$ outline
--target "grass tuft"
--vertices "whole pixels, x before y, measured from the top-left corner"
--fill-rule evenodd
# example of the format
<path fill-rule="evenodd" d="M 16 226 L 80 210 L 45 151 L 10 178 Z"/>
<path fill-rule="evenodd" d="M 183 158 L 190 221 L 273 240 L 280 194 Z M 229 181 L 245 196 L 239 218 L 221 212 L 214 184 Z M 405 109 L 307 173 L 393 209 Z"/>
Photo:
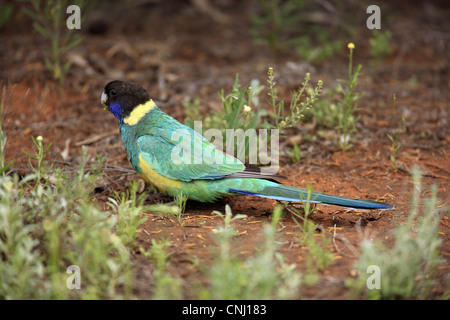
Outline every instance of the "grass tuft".
<path fill-rule="evenodd" d="M 389 248 L 388 246 L 377 241 L 364 240 L 361 244 L 361 253 L 355 266 L 360 275 L 358 279 L 347 281 L 354 295 L 363 295 L 369 299 L 407 299 L 416 298 L 423 299 L 428 297 L 430 290 L 436 282 L 436 268 L 442 261 L 439 255 L 439 247 L 442 241 L 439 237 L 438 227 L 440 219 L 439 212 L 437 208 L 436 187 L 431 187 L 431 199 L 421 200 L 421 190 L 420 172 L 418 168 L 414 168 L 412 178 L 414 187 L 409 216 L 405 224 L 399 226 L 393 232 L 395 240 L 393 247 Z M 379 270 L 379 279 L 375 278 L 374 269 Z"/>

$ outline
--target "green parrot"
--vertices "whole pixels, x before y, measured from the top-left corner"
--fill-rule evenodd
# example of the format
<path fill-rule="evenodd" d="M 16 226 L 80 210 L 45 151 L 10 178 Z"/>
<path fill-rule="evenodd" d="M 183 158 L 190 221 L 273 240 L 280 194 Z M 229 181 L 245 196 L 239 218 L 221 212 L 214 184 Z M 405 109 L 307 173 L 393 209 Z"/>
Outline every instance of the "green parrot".
<path fill-rule="evenodd" d="M 125 147 L 130 163 L 137 173 L 146 182 L 155 186 L 162 192 L 172 196 L 176 196 L 182 193 L 191 199 L 203 202 L 212 202 L 225 196 L 250 195 L 283 201 L 300 202 L 307 198 L 307 190 L 284 185 L 276 181 L 282 176 L 276 175 L 272 176 L 264 173 L 255 166 L 246 165 L 238 159 L 217 149 L 213 144 L 198 133 L 161 111 L 155 104 L 145 89 L 135 83 L 116 80 L 108 83 L 101 96 L 101 103 L 106 108 L 117 118 L 122 141 Z M 359 200 L 313 192 L 310 198 L 311 202 L 360 209 L 392 209 L 392 205 L 371 201 Z M 188 154 L 187 161 L 176 160 L 180 153 Z"/>

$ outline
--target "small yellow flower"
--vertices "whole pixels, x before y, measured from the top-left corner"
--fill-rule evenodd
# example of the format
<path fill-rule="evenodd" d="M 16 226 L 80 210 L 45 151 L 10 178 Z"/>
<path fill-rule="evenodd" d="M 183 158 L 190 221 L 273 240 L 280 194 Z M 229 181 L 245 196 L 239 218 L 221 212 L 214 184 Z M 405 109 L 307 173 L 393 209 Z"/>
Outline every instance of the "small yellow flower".
<path fill-rule="evenodd" d="M 251 111 L 251 107 L 247 105 L 244 105 L 243 111 L 245 112 L 243 113 L 250 113 Z"/>
<path fill-rule="evenodd" d="M 38 136 L 36 139 L 36 140 L 38 143 L 42 143 L 43 139 L 43 137 L 42 136 Z"/>
<path fill-rule="evenodd" d="M 349 44 L 348 42 L 348 49 L 353 50 L 355 47 L 354 43 L 350 42 Z"/>

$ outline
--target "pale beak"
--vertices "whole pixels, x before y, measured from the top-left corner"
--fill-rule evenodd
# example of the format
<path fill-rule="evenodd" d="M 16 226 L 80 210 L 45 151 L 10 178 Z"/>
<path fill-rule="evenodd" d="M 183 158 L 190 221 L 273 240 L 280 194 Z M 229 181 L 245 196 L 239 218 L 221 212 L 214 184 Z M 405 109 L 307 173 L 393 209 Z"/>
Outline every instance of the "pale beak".
<path fill-rule="evenodd" d="M 102 92 L 101 99 L 101 103 L 104 107 L 105 110 L 107 107 L 106 103 L 108 98 L 105 92 Z"/>

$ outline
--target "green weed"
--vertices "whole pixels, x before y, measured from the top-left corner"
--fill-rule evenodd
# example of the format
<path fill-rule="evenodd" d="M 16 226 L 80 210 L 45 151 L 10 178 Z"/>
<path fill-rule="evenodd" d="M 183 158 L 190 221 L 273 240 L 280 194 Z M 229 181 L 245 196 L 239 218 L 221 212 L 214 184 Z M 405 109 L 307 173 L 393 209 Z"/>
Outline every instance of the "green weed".
<path fill-rule="evenodd" d="M 142 248 L 139 249 L 145 256 L 153 261 L 155 268 L 153 272 L 154 282 L 154 289 L 152 294 L 152 298 L 157 300 L 180 299 L 182 298 L 182 280 L 173 276 L 167 271 L 167 269 L 169 262 L 169 256 L 167 249 L 170 245 L 170 241 L 167 239 L 160 240 L 158 243 L 155 239 L 152 239 L 152 247 L 147 252 Z"/>
<path fill-rule="evenodd" d="M 3 122 L 4 116 L 3 118 L 6 96 L 6 88 L 2 86 L 2 93 L 0 101 L 0 175 L 4 175 L 7 173 L 8 169 L 13 163 L 13 161 L 6 163 L 5 158 L 5 154 L 6 156 L 5 150 L 7 139 L 6 133 L 4 132 L 3 127 Z"/>
<path fill-rule="evenodd" d="M 243 261 L 234 256 L 231 250 L 231 242 L 233 237 L 237 235 L 237 231 L 232 228 L 231 222 L 245 217 L 242 215 L 238 215 L 233 218 L 231 211 L 228 206 L 225 215 L 220 214 L 224 219 L 225 226 L 214 231 L 216 242 L 218 246 L 218 252 L 210 268 L 208 273 L 210 280 L 210 287 L 204 295 L 204 298 L 213 299 L 282 299 L 293 298 L 298 295 L 298 289 L 300 282 L 300 276 L 295 270 L 295 265 L 288 265 L 283 261 L 283 257 L 277 250 L 277 246 L 275 243 L 276 227 L 280 218 L 282 210 L 279 206 L 274 209 L 272 223 L 264 227 L 264 243 L 255 256 Z"/>
<path fill-rule="evenodd" d="M 282 206 L 291 213 L 293 214 L 292 218 L 299 228 L 300 231 L 297 239 L 298 243 L 307 250 L 305 254 L 306 268 L 306 273 L 304 276 L 304 283 L 307 285 L 312 285 L 320 279 L 318 272 L 327 269 L 333 260 L 334 259 L 332 250 L 328 248 L 328 247 L 331 242 L 331 238 L 322 234 L 317 233 L 318 227 L 309 217 L 314 214 L 317 207 L 312 196 L 313 190 L 312 186 L 308 184 L 306 188 L 307 192 L 306 196 L 303 198 L 301 193 L 299 198 L 303 201 L 302 204 L 303 213 L 298 210 L 292 203 L 286 203 Z M 294 216 L 300 218 L 302 223 L 299 222 Z"/>
<path fill-rule="evenodd" d="M 69 70 L 71 62 L 63 62 L 63 55 L 68 51 L 82 42 L 83 36 L 76 30 L 67 30 L 65 22 L 66 20 L 66 10 L 69 5 L 78 5 L 82 11 L 81 22 L 86 19 L 92 6 L 96 2 L 81 0 L 44 0 L 27 0 L 28 6 L 22 6 L 22 10 L 32 21 L 33 28 L 42 36 L 49 41 L 49 49 L 44 51 L 44 63 L 53 76 L 53 78 L 59 82 L 60 86 L 64 87 L 64 79 Z"/>
<path fill-rule="evenodd" d="M 310 80 L 310 74 L 307 73 L 303 82 L 297 91 L 293 91 L 291 94 L 291 100 L 289 109 L 289 113 L 285 114 L 285 110 L 284 99 L 279 100 L 278 97 L 279 90 L 276 85 L 273 68 L 268 68 L 268 79 L 267 81 L 269 85 L 268 90 L 269 90 L 268 94 L 270 98 L 268 102 L 273 107 L 274 120 L 275 124 L 273 125 L 267 122 L 265 123 L 266 127 L 276 128 L 283 132 L 286 128 L 290 128 L 302 120 L 306 111 L 312 108 L 312 107 L 320 95 L 323 87 L 323 82 L 319 80 L 314 90 L 312 91 L 310 96 L 303 99 L 304 94 Z"/>
<path fill-rule="evenodd" d="M 138 235 L 137 230 L 146 219 L 142 216 L 146 209 L 144 202 L 148 194 L 144 193 L 137 195 L 138 185 L 138 181 L 131 181 L 129 187 L 126 192 L 121 192 L 120 194 L 116 194 L 116 199 L 112 198 L 108 198 L 108 205 L 114 210 L 118 217 L 117 228 L 117 234 L 125 246 L 133 248 L 136 242 L 136 239 Z"/>
<path fill-rule="evenodd" d="M 318 227 L 311 219 L 307 218 L 314 213 L 316 209 L 316 205 L 310 201 L 315 199 L 311 197 L 312 191 L 312 187 L 308 184 L 306 199 L 303 200 L 303 215 L 293 206 L 289 204 L 289 211 L 302 220 L 302 223 L 298 222 L 293 216 L 292 218 L 299 228 L 300 232 L 299 232 L 297 240 L 299 244 L 307 249 L 305 252 L 306 272 L 304 279 L 305 284 L 312 285 L 320 279 L 317 271 L 323 271 L 327 269 L 333 260 L 333 252 L 328 247 L 331 242 L 331 238 L 321 233 L 317 233 Z"/>
<path fill-rule="evenodd" d="M 325 90 L 324 96 L 309 112 L 312 117 L 314 117 L 319 126 L 335 129 L 337 132 L 335 143 L 344 151 L 350 149 L 352 145 L 353 136 L 356 131 L 356 124 L 359 118 L 356 113 L 359 109 L 356 102 L 362 97 L 363 93 L 358 92 L 356 89 L 362 65 L 359 64 L 355 69 L 353 65 L 353 57 L 354 43 L 348 43 L 349 53 L 348 78 L 347 80 L 338 79 L 339 84 L 334 88 L 329 88 Z"/>
<path fill-rule="evenodd" d="M 15 7 L 11 4 L 5 3 L 7 4 L 4 4 L 0 5 L 0 29 L 8 22 L 13 14 L 14 8 Z"/>
<path fill-rule="evenodd" d="M 299 193 L 299 199 L 301 200 L 300 205 L 302 209 L 303 213 L 298 210 L 293 204 L 292 202 L 286 202 L 284 206 L 290 212 L 296 216 L 305 219 L 314 214 L 317 209 L 317 205 L 314 201 L 316 197 L 312 196 L 313 191 L 313 187 L 311 184 L 307 184 L 306 189 L 306 196 L 303 195 L 303 193 Z"/>
<path fill-rule="evenodd" d="M 393 247 L 389 248 L 378 241 L 364 240 L 361 244 L 361 252 L 355 267 L 359 271 L 360 275 L 358 279 L 347 282 L 353 293 L 358 296 L 362 294 L 369 299 L 407 299 L 416 298 L 423 299 L 427 297 L 436 281 L 436 268 L 442 261 L 438 250 L 442 241 L 439 237 L 439 216 L 437 207 L 436 186 L 431 187 L 431 198 L 422 202 L 421 196 L 422 192 L 419 169 L 414 167 L 412 177 L 414 188 L 410 208 L 410 213 L 405 224 L 398 226 L 393 232 L 395 239 Z M 378 267 L 381 273 L 379 279 L 379 288 L 368 289 L 370 265 Z"/>
<path fill-rule="evenodd" d="M 222 118 L 226 129 L 243 129 L 244 131 L 247 129 L 255 129 L 259 127 L 260 116 L 256 98 L 260 91 L 260 86 L 258 82 L 256 82 L 256 90 L 254 90 L 252 86 L 240 89 L 239 78 L 236 74 L 235 82 L 231 93 L 226 96 L 223 89 L 218 93 L 223 106 L 224 113 Z"/>
<path fill-rule="evenodd" d="M 247 216 L 243 214 L 238 214 L 233 217 L 232 214 L 231 208 L 227 204 L 225 207 L 225 214 L 223 214 L 219 211 L 213 211 L 212 214 L 218 215 L 222 219 L 224 223 L 224 227 L 219 229 L 215 229 L 215 233 L 227 232 L 232 229 L 231 222 L 235 220 L 242 219 L 246 218 Z"/>
<path fill-rule="evenodd" d="M 382 59 L 383 58 L 392 54 L 392 48 L 389 41 L 391 39 L 392 35 L 389 30 L 383 31 L 374 29 L 376 30 L 372 30 L 372 35 L 370 39 L 369 38 L 371 60 L 370 63 L 372 67 L 376 70 L 378 69 Z"/>
<path fill-rule="evenodd" d="M 291 92 L 289 109 L 285 111 L 285 99 L 278 96 L 279 89 L 275 80 L 274 72 L 274 68 L 268 68 L 268 102 L 272 109 L 269 113 L 264 109 L 260 108 L 260 104 L 259 95 L 265 87 L 257 81 L 253 80 L 248 88 L 241 88 L 238 75 L 236 75 L 235 82 L 231 93 L 226 95 L 223 89 L 218 93 L 222 103 L 223 109 L 205 117 L 203 130 L 212 128 L 221 130 L 225 141 L 226 151 L 232 148 L 237 151 L 238 157 L 244 156 L 248 160 L 249 152 L 249 139 L 246 139 L 246 135 L 252 133 L 244 131 L 250 129 L 277 129 L 283 134 L 285 130 L 294 126 L 304 119 L 306 112 L 309 111 L 318 100 L 323 88 L 323 83 L 320 79 L 314 89 L 308 87 L 310 80 L 310 73 L 306 74 L 304 80 L 298 90 Z M 194 120 L 198 120 L 200 116 L 198 110 L 199 103 L 198 99 L 193 99 L 185 102 L 187 119 L 185 120 L 185 124 L 194 129 Z M 292 155 L 292 159 L 298 162 L 300 159 L 300 152 L 297 146 Z M 232 141 L 227 141 L 228 136 L 225 131 L 228 129 L 234 129 L 236 133 L 230 137 L 234 140 Z M 271 115 L 263 124 L 262 120 L 265 115 Z M 219 147 L 223 147 L 224 142 L 220 141 Z"/>
<path fill-rule="evenodd" d="M 230 129 L 241 129 L 245 130 L 250 129 L 255 129 L 260 127 L 260 120 L 261 116 L 259 108 L 259 101 L 258 96 L 264 87 L 259 84 L 259 81 L 253 80 L 250 86 L 242 88 L 239 82 L 239 75 L 236 73 L 235 81 L 233 85 L 231 93 L 225 94 L 224 88 L 218 93 L 223 109 L 207 115 L 204 120 L 204 130 L 211 128 L 216 128 L 221 130 Z M 199 99 L 193 99 L 185 102 L 186 114 L 188 117 L 185 121 L 186 125 L 194 129 L 194 120 L 201 120 L 198 112 L 199 106 Z"/>
<path fill-rule="evenodd" d="M 311 62 L 317 62 L 331 57 L 338 51 L 342 41 L 333 39 L 326 28 L 319 24 L 313 24 L 309 23 L 309 17 L 318 13 L 309 2 L 302 0 L 290 0 L 286 1 L 274 0 L 258 0 L 259 11 L 251 16 L 252 26 L 252 33 L 255 44 L 268 44 L 274 51 L 283 53 L 292 50 L 296 52 L 304 60 Z"/>
<path fill-rule="evenodd" d="M 288 150 L 286 150 L 286 153 L 290 158 L 293 164 L 300 162 L 302 155 L 300 150 L 298 144 L 294 143 L 292 151 Z"/>
<path fill-rule="evenodd" d="M 186 125 L 192 129 L 194 129 L 194 121 L 199 121 L 201 120 L 200 109 L 200 102 L 199 98 L 195 98 L 191 99 L 186 99 L 183 103 L 185 110 L 186 117 L 185 121 L 185 125 Z"/>
<path fill-rule="evenodd" d="M 390 158 L 394 171 L 397 171 L 401 166 L 398 160 L 399 149 L 401 148 L 400 137 L 400 133 L 404 131 L 404 118 L 401 122 L 397 120 L 396 104 L 396 97 L 394 93 L 393 98 L 393 125 L 397 127 L 393 128 L 392 132 L 387 134 L 387 136 L 391 142 Z"/>
<path fill-rule="evenodd" d="M 184 224 L 183 215 L 185 211 L 187 200 L 188 202 L 188 196 L 184 195 L 181 191 L 181 193 L 175 196 L 174 199 L 175 202 L 179 210 L 178 211 L 175 215 L 177 219 L 178 222 L 183 226 Z"/>
<path fill-rule="evenodd" d="M 324 271 L 329 267 L 334 258 L 332 250 L 328 248 L 331 242 L 331 238 L 321 233 L 317 233 L 318 227 L 311 219 L 306 219 L 306 217 L 300 216 L 302 220 L 302 224 L 297 221 L 293 216 L 293 219 L 300 230 L 298 237 L 298 241 L 300 245 L 307 249 L 305 252 L 306 272 L 304 278 L 305 284 L 312 285 L 317 282 L 320 278 L 318 271 Z"/>
<path fill-rule="evenodd" d="M 258 3 L 260 8 L 260 12 L 251 16 L 253 26 L 252 31 L 253 36 L 256 43 L 268 43 L 273 50 L 282 51 L 286 50 L 284 34 L 294 29 L 298 22 L 301 16 L 299 12 L 306 4 L 302 1 L 290 1 L 282 2 L 278 0 L 259 0 Z"/>
<path fill-rule="evenodd" d="M 342 150 L 347 150 L 352 147 L 351 140 L 352 142 L 352 133 L 356 132 L 356 128 L 355 125 L 358 119 L 355 114 L 358 109 L 356 102 L 363 94 L 356 91 L 356 87 L 362 66 L 360 63 L 356 68 L 353 68 L 353 56 L 354 44 L 350 42 L 348 46 L 349 50 L 349 57 L 348 80 L 338 80 L 344 84 L 343 97 L 337 104 L 338 108 L 340 111 L 338 119 L 339 145 Z"/>
<path fill-rule="evenodd" d="M 7 299 L 90 299 L 131 297 L 131 265 L 128 251 L 120 239 L 114 232 L 117 222 L 116 216 L 107 216 L 92 202 L 90 193 L 97 178 L 87 171 L 87 148 L 83 148 L 78 168 L 74 172 L 64 173 L 58 168 L 51 176 L 45 164 L 43 139 L 34 139 L 36 162 L 41 164 L 31 168 L 33 173 L 19 179 L 17 175 L 0 177 L 0 298 Z M 81 273 L 81 289 L 69 289 L 68 266 L 77 266 Z"/>
<path fill-rule="evenodd" d="M 47 297 L 45 290 L 42 286 L 45 275 L 45 269 L 42 254 L 38 247 L 39 240 L 29 236 L 37 227 L 36 225 L 27 223 L 22 214 L 23 208 L 23 199 L 24 193 L 20 187 L 20 183 L 17 176 L 11 177 L 2 175 L 0 178 L 0 257 L 1 261 L 0 266 L 0 297 L 3 299 L 26 299 L 34 297 Z"/>
<path fill-rule="evenodd" d="M 48 168 L 44 168 L 44 162 L 43 164 L 45 154 L 49 149 L 53 143 L 50 143 L 45 149 L 43 146 L 43 136 L 38 136 L 37 138 L 31 137 L 34 145 L 35 145 L 36 149 L 33 154 L 23 151 L 28 157 L 28 163 L 32 171 L 36 176 L 36 181 L 39 183 L 47 177 L 48 177 L 52 167 Z M 33 166 L 33 159 L 38 164 Z M 46 179 L 44 183 L 48 183 L 50 182 Z"/>

